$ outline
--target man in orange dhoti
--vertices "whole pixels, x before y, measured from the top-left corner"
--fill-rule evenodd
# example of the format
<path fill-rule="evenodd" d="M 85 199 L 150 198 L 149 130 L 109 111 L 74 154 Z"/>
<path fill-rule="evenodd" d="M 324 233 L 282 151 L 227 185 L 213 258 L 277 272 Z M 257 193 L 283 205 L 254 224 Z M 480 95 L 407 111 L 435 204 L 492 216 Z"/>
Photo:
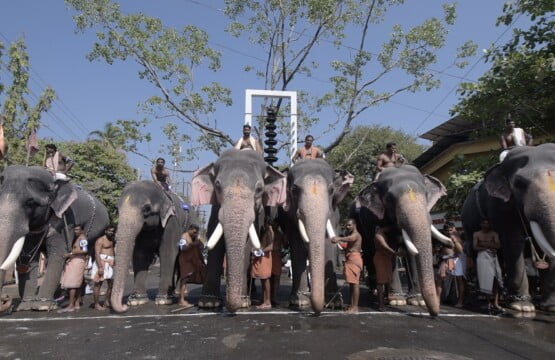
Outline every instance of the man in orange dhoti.
<path fill-rule="evenodd" d="M 347 248 L 345 249 L 346 257 L 344 268 L 344 274 L 345 282 L 350 285 L 351 305 L 347 311 L 347 312 L 354 313 L 358 312 L 358 302 L 360 293 L 359 282 L 360 277 L 363 267 L 363 263 L 361 255 L 361 248 L 362 238 L 356 228 L 356 221 L 350 217 L 345 224 L 346 236 L 342 237 L 332 237 L 331 242 L 335 244 L 341 241 L 347 243 Z"/>

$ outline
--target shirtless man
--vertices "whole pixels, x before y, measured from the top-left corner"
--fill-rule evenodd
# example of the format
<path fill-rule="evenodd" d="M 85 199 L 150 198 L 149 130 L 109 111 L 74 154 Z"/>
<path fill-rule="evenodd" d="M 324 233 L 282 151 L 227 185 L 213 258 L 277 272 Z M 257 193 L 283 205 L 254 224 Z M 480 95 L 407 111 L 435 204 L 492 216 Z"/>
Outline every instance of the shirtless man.
<path fill-rule="evenodd" d="M 95 245 L 95 262 L 93 263 L 92 276 L 94 283 L 93 293 L 94 303 L 94 308 L 97 310 L 104 310 L 110 306 L 110 299 L 113 282 L 113 269 L 115 257 L 114 247 L 115 233 L 115 227 L 111 225 L 105 229 L 105 235 L 97 239 Z M 107 288 L 105 296 L 104 306 L 100 305 L 99 299 L 100 295 L 100 291 L 104 280 L 107 280 Z"/>
<path fill-rule="evenodd" d="M 153 181 L 163 188 L 165 191 L 169 191 L 171 185 L 171 181 L 169 171 L 165 167 L 165 160 L 162 158 L 158 158 L 156 161 L 156 165 L 151 170 L 151 174 Z"/>
<path fill-rule="evenodd" d="M 406 161 L 402 154 L 397 153 L 396 143 L 392 142 L 386 143 L 386 151 L 380 154 L 377 158 L 376 171 L 376 175 L 374 180 L 377 180 L 380 174 L 384 168 L 392 167 L 396 167 L 404 164 Z"/>
<path fill-rule="evenodd" d="M 57 179 L 66 180 L 68 179 L 66 175 L 71 169 L 74 164 L 73 160 L 57 151 L 57 148 L 55 144 L 46 144 L 45 147 L 45 157 L 43 162 L 43 166 Z"/>
<path fill-rule="evenodd" d="M 314 139 L 312 135 L 307 135 L 305 138 L 305 142 L 303 147 L 299 148 L 296 152 L 293 158 L 293 163 L 301 159 L 309 159 L 322 158 L 323 154 L 320 149 L 313 145 L 313 141 Z"/>
<path fill-rule="evenodd" d="M 479 286 L 481 292 L 489 295 L 489 304 L 488 308 L 491 310 L 502 310 L 498 303 L 499 299 L 499 293 L 502 286 L 502 275 L 497 256 L 497 250 L 500 249 L 500 242 L 498 234 L 492 230 L 488 220 L 484 219 L 480 224 L 481 230 L 473 233 L 473 244 L 474 250 L 478 252 L 476 263 Z"/>
<path fill-rule="evenodd" d="M 507 153 L 510 149 L 514 147 L 521 146 L 532 145 L 532 139 L 531 135 L 527 134 L 522 128 L 517 128 L 514 121 L 509 116 L 506 120 L 506 124 L 505 128 L 500 137 L 500 144 L 503 150 L 500 156 L 500 161 L 503 161 Z"/>
<path fill-rule="evenodd" d="M 178 244 L 179 248 L 178 262 L 180 271 L 180 293 L 179 304 L 182 310 L 192 307 L 193 305 L 186 300 L 187 292 L 187 282 L 203 283 L 206 271 L 206 269 L 202 255 L 202 251 L 204 244 L 198 239 L 199 226 L 195 224 L 191 224 L 181 237 Z"/>
<path fill-rule="evenodd" d="M 363 266 L 361 253 L 362 237 L 358 232 L 356 226 L 355 219 L 349 218 L 345 224 L 346 234 L 342 237 L 336 236 L 331 239 L 331 243 L 335 244 L 339 242 L 343 242 L 347 243 L 347 247 L 345 251 L 344 277 L 346 282 L 350 284 L 351 305 L 347 311 L 350 313 L 358 313 L 358 304 L 360 292 L 359 284 L 360 276 Z"/>
<path fill-rule="evenodd" d="M 441 299 L 442 288 L 445 279 L 449 274 L 455 277 L 458 294 L 458 303 L 454 306 L 460 308 L 463 306 L 465 285 L 464 278 L 464 274 L 463 257 L 464 257 L 462 241 L 453 222 L 447 221 L 444 226 L 444 232 L 453 242 L 455 248 L 450 248 L 446 246 L 441 246 L 439 250 L 439 254 L 441 258 L 436 279 L 436 288 L 437 296 Z"/>
<path fill-rule="evenodd" d="M 88 253 L 88 242 L 83 227 L 80 225 L 74 225 L 74 232 L 75 238 L 73 243 L 71 252 L 64 254 L 66 261 L 60 283 L 62 288 L 69 290 L 69 305 L 65 308 L 58 311 L 60 312 L 72 312 L 80 309 L 80 300 L 81 296 L 80 292 L 86 263 L 86 257 Z"/>
<path fill-rule="evenodd" d="M 390 246 L 395 237 L 394 230 L 391 226 L 382 226 L 377 231 L 374 238 L 374 242 L 376 251 L 373 260 L 376 272 L 377 291 L 378 309 L 380 311 L 385 311 L 384 298 L 389 296 L 389 289 L 393 273 L 393 256 L 403 256 L 402 252 L 396 251 Z"/>
<path fill-rule="evenodd" d="M 251 136 L 251 132 L 252 128 L 248 123 L 243 126 L 243 136 L 235 143 L 235 148 L 239 150 L 246 149 L 250 149 L 254 150 L 262 155 L 262 147 L 257 139 Z"/>

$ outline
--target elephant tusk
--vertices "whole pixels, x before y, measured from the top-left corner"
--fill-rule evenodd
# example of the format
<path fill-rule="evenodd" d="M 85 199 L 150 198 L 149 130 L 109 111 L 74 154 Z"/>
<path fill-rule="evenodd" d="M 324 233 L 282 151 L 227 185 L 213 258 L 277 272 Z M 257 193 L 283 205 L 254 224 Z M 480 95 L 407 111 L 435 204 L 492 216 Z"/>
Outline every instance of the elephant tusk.
<path fill-rule="evenodd" d="M 12 267 L 16 260 L 19 256 L 22 250 L 24 244 L 25 236 L 22 236 L 16 241 L 11 250 L 9 254 L 0 267 L 0 270 L 8 270 Z"/>
<path fill-rule="evenodd" d="M 261 249 L 261 244 L 255 228 L 254 224 L 251 224 L 248 231 L 249 237 L 255 249 Z"/>
<path fill-rule="evenodd" d="M 209 239 L 206 246 L 207 246 L 208 250 L 209 250 L 213 249 L 221 238 L 223 234 L 223 227 L 221 223 L 218 223 L 217 227 L 215 229 Z"/>
<path fill-rule="evenodd" d="M 439 241 L 445 245 L 450 248 L 454 248 L 454 244 L 452 240 L 448 237 L 444 235 L 440 232 L 437 229 L 434 225 L 430 225 L 432 234 L 435 239 Z"/>
<path fill-rule="evenodd" d="M 555 251 L 551 245 L 548 242 L 540 226 L 537 222 L 533 221 L 530 221 L 530 227 L 535 239 L 545 254 L 552 258 L 555 258 Z"/>
<path fill-rule="evenodd" d="M 419 253 L 417 249 L 407 233 L 403 228 L 402 230 L 402 236 L 405 244 L 410 254 L 414 256 L 419 254 L 417 253 Z"/>
<path fill-rule="evenodd" d="M 306 243 L 309 243 L 310 241 L 307 233 L 304 224 L 300 218 L 298 221 L 298 225 L 300 233 L 301 236 Z"/>
<path fill-rule="evenodd" d="M 328 219 L 326 223 L 326 230 L 329 238 L 332 238 L 336 236 L 335 232 L 330 220 Z"/>

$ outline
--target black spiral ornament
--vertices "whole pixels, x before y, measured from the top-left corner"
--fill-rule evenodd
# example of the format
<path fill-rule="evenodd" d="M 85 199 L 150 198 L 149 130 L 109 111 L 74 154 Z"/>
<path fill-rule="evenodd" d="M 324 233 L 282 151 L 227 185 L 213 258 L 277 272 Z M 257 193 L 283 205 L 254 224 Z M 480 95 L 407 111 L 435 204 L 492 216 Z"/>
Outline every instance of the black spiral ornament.
<path fill-rule="evenodd" d="M 263 158 L 268 164 L 273 166 L 273 163 L 279 159 L 275 156 L 278 150 L 274 146 L 278 143 L 275 139 L 277 135 L 275 131 L 277 127 L 275 123 L 276 123 L 276 119 L 277 111 L 275 107 L 271 106 L 267 108 L 267 112 L 265 129 L 266 129 L 264 142 L 266 146 L 263 151 L 268 155 Z"/>

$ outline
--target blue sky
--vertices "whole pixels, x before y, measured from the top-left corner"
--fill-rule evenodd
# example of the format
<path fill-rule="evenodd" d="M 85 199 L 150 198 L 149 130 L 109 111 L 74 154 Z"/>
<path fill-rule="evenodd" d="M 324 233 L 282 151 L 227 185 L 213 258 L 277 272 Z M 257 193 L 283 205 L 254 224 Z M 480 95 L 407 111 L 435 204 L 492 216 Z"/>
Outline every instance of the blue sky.
<path fill-rule="evenodd" d="M 94 33 L 75 34 L 71 13 L 61 0 L 2 0 L 0 7 L 0 41 L 6 43 L 24 37 L 30 55 L 32 96 L 39 95 L 47 84 L 54 88 L 58 96 L 52 110 L 41 119 L 45 125 L 39 130 L 39 137 L 50 137 L 56 140 L 84 140 L 90 131 L 102 129 L 105 123 L 119 119 L 141 119 L 145 117 L 138 108 L 138 103 L 157 92 L 149 83 L 138 79 L 136 66 L 130 62 L 108 65 L 102 62 L 90 62 L 85 58 L 94 40 Z M 431 68 L 445 73 L 439 75 L 442 82 L 441 87 L 430 92 L 404 93 L 388 103 L 368 110 L 353 124 L 375 124 L 388 125 L 414 135 L 419 135 L 449 119 L 449 109 L 459 101 L 455 89 L 462 79 L 475 80 L 490 66 L 481 60 L 482 50 L 492 43 L 503 44 L 512 34 L 503 27 L 495 27 L 496 18 L 500 15 L 505 0 L 465 0 L 458 3 L 456 24 L 450 29 L 445 48 L 438 52 L 439 62 Z M 210 46 L 222 53 L 222 69 L 216 74 L 199 74 L 214 79 L 233 90 L 233 106 L 218 111 L 215 116 L 221 129 L 238 138 L 244 117 L 244 92 L 246 88 L 261 89 L 264 83 L 241 69 L 247 64 L 261 65 L 257 58 L 265 58 L 261 49 L 249 44 L 245 38 L 235 39 L 225 32 L 227 19 L 222 12 L 223 1 L 207 0 L 120 1 L 122 10 L 127 13 L 138 12 L 161 18 L 166 25 L 180 27 L 186 24 L 196 25 L 210 33 Z M 409 0 L 406 5 L 393 9 L 385 23 L 369 35 L 379 37 L 380 32 L 387 32 L 395 22 L 404 26 L 415 25 L 431 15 L 441 16 L 441 0 Z M 474 40 L 480 49 L 467 68 L 461 69 L 451 66 L 457 47 L 467 40 Z M 158 156 L 163 138 L 160 122 L 153 121 L 149 129 L 153 136 L 152 143 L 140 147 L 140 151 L 153 158 Z M 315 74 L 316 79 L 299 79 L 296 86 L 318 92 L 330 75 L 323 66 L 321 71 Z M 197 159 L 182 166 L 187 169 L 195 169 L 214 160 L 214 155 L 205 152 Z M 319 144 L 327 145 L 337 133 L 323 134 L 324 125 L 311 129 Z M 143 178 L 148 175 L 149 166 L 144 159 L 129 156 L 133 166 L 140 168 Z M 393 88 L 402 83 L 402 77 L 394 77 L 380 89 Z M 317 54 L 321 63 L 334 56 L 321 49 Z M 358 37 L 345 38 L 345 46 L 357 47 Z M 6 80 L 7 70 L 2 66 L 0 73 L 0 81 Z M 300 138 L 307 134 L 299 133 Z"/>

